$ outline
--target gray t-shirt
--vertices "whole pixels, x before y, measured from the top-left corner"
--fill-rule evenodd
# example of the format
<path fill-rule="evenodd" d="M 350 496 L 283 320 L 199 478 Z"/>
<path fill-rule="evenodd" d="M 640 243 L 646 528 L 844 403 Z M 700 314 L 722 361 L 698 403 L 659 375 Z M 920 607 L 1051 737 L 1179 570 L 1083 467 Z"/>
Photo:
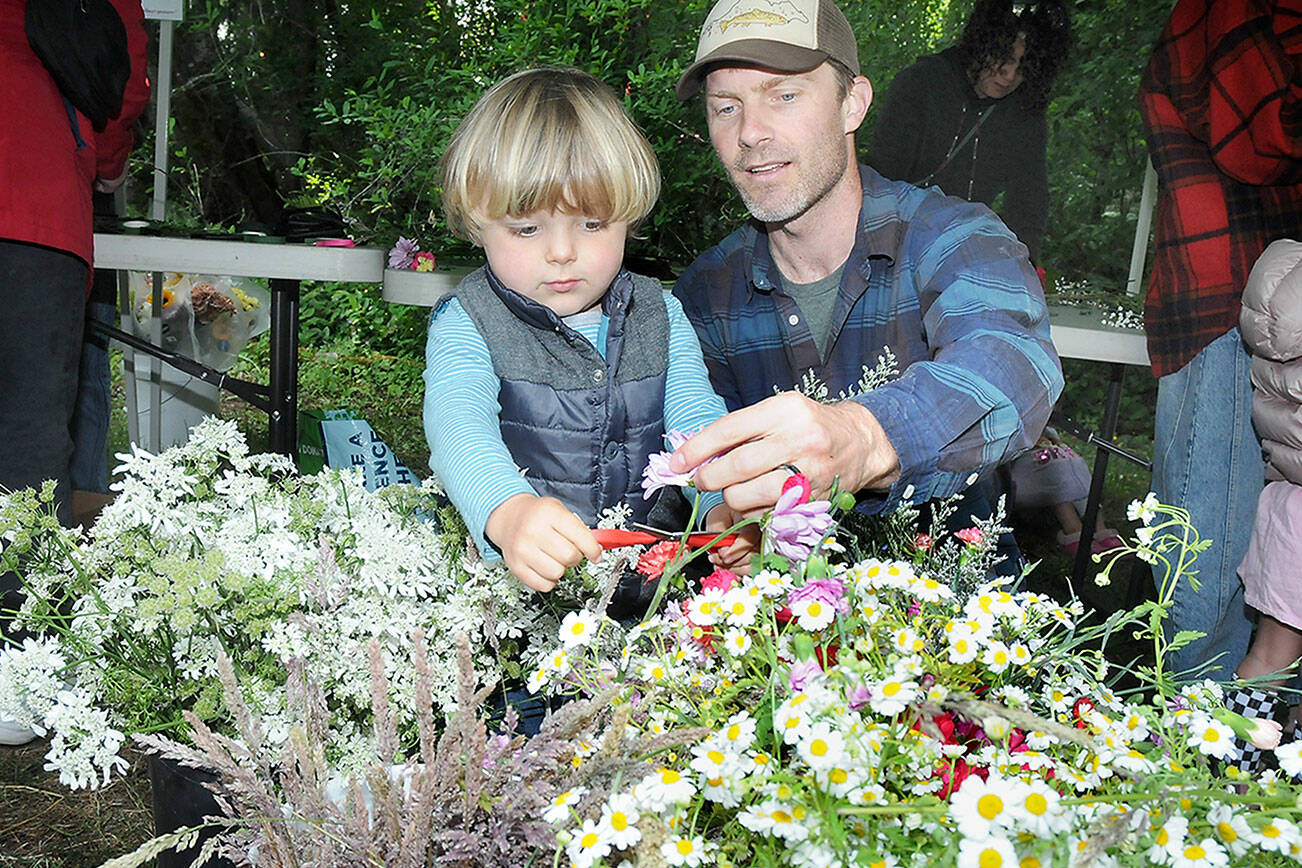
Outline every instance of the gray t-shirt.
<path fill-rule="evenodd" d="M 844 269 L 843 265 L 832 273 L 820 280 L 805 284 L 794 283 L 779 272 L 784 292 L 795 300 L 809 327 L 821 359 L 825 359 L 830 336 L 832 318 Z"/>

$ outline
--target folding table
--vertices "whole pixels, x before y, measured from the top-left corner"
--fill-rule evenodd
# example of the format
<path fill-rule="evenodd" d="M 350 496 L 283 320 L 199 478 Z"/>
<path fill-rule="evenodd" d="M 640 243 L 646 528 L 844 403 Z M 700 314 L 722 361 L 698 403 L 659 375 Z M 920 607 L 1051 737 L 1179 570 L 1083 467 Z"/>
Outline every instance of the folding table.
<path fill-rule="evenodd" d="M 145 341 L 125 331 L 102 324 L 93 324 L 94 329 L 132 348 L 161 359 L 191 375 L 238 395 L 268 414 L 270 450 L 293 456 L 296 450 L 298 319 L 301 280 L 377 283 L 381 282 L 386 254 L 378 248 L 325 247 L 304 243 L 263 244 L 249 241 L 177 238 L 157 236 L 95 233 L 95 267 L 130 271 L 195 273 L 270 278 L 270 381 L 265 385 L 239 380 Z M 151 411 L 151 423 L 158 425 L 159 415 L 156 401 Z"/>

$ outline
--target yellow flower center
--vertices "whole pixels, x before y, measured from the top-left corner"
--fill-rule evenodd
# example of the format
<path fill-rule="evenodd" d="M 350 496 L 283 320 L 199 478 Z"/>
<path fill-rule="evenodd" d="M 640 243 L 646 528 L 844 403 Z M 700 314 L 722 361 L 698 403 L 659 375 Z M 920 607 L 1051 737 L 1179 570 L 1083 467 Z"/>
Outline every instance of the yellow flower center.
<path fill-rule="evenodd" d="M 722 764 L 725 758 L 724 754 L 717 750 L 708 750 L 707 755 L 708 759 L 714 763 L 718 764 Z"/>
<path fill-rule="evenodd" d="M 810 753 L 815 756 L 821 757 L 827 755 L 828 747 L 826 742 L 820 739 L 815 739 L 811 744 L 810 749 Z"/>
<path fill-rule="evenodd" d="M 1000 868 L 1004 863 L 1004 859 L 1000 852 L 994 849 L 988 848 L 982 851 L 978 858 L 978 862 L 979 868 Z"/>
<path fill-rule="evenodd" d="M 1261 833 L 1264 837 L 1271 838 L 1276 838 L 1280 837 L 1281 833 L 1278 827 L 1277 827 L 1272 824 L 1269 824 L 1262 828 Z"/>
<path fill-rule="evenodd" d="M 1041 793 L 1031 793 L 1025 801 L 1025 806 L 1027 811 L 1037 816 L 1042 816 L 1048 811 L 1048 801 Z"/>
<path fill-rule="evenodd" d="M 845 783 L 848 779 L 848 774 L 844 769 L 836 768 L 831 771 L 829 775 L 829 780 L 834 783 L 839 784 Z"/>
<path fill-rule="evenodd" d="M 894 696 L 900 692 L 901 686 L 897 683 L 893 682 L 889 682 L 883 686 L 883 693 L 889 697 Z"/>
<path fill-rule="evenodd" d="M 628 824 L 626 815 L 622 812 L 617 812 L 612 814 L 611 819 L 611 826 L 616 831 L 622 831 L 626 829 Z"/>
<path fill-rule="evenodd" d="M 1227 843 L 1232 843 L 1237 841 L 1238 834 L 1230 824 L 1225 822 L 1217 823 L 1216 830 L 1220 838 Z"/>
<path fill-rule="evenodd" d="M 670 784 L 677 783 L 680 779 L 680 775 L 674 770 L 665 769 L 662 773 L 662 782 L 665 784 Z"/>
<path fill-rule="evenodd" d="M 1200 845 L 1191 845 L 1185 849 L 1184 854 L 1186 859 L 1204 859 L 1206 856 L 1206 851 Z"/>
<path fill-rule="evenodd" d="M 581 621 L 576 621 L 571 628 L 572 635 L 582 635 L 586 630 L 586 625 Z"/>
<path fill-rule="evenodd" d="M 583 848 L 591 848 L 597 844 L 599 837 L 595 832 L 589 832 L 583 836 L 580 843 Z"/>
<path fill-rule="evenodd" d="M 993 794 L 985 794 L 977 801 L 977 811 L 985 820 L 992 820 L 1003 811 L 1003 803 L 1001 798 Z"/>
<path fill-rule="evenodd" d="M 732 741 L 736 741 L 740 736 L 741 730 L 738 724 L 732 724 L 727 731 L 727 738 Z"/>
<path fill-rule="evenodd" d="M 681 839 L 677 842 L 676 847 L 677 851 L 682 855 L 690 855 L 694 850 L 694 846 L 691 840 L 685 839 Z"/>
<path fill-rule="evenodd" d="M 778 808 L 777 810 L 773 811 L 771 815 L 772 819 L 776 822 L 783 823 L 790 823 L 792 819 L 791 815 L 785 811 Z"/>
<path fill-rule="evenodd" d="M 821 614 L 821 603 L 814 601 L 809 604 L 807 611 L 810 616 L 817 617 Z"/>

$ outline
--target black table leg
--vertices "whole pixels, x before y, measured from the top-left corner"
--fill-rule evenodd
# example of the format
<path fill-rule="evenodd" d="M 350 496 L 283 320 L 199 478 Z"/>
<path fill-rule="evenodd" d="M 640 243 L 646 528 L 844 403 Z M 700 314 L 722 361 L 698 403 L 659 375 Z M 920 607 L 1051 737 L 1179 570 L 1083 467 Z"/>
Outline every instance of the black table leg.
<path fill-rule="evenodd" d="M 269 390 L 270 396 L 269 425 L 269 450 L 296 457 L 297 363 L 300 286 L 299 281 L 290 279 L 271 279 L 270 348 Z"/>
<path fill-rule="evenodd" d="M 1096 454 L 1087 501 L 1072 572 L 1074 590 L 1079 597 L 1086 590 L 1084 584 L 1087 577 L 1092 581 L 1093 575 L 1090 571 L 1093 539 L 1101 502 L 1110 454 L 1108 449 L 1096 447 Z M 1108 398 L 1105 407 L 1105 413 L 1098 437 L 1105 442 L 1110 442 L 1115 433 L 1120 401 L 1124 366 L 1118 362 L 1110 365 Z"/>

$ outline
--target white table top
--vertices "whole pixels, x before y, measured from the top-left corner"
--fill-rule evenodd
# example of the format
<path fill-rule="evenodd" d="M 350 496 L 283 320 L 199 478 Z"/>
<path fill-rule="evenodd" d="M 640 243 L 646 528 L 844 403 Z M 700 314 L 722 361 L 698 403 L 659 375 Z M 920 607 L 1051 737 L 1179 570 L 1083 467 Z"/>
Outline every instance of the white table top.
<path fill-rule="evenodd" d="M 385 263 L 385 252 L 377 248 L 327 247 L 296 243 L 263 243 L 235 240 L 193 239 L 140 235 L 96 233 L 94 237 L 94 258 L 96 267 L 142 271 L 162 271 L 290 279 L 377 283 L 381 281 Z"/>
<path fill-rule="evenodd" d="M 1147 350 L 1146 336 L 1143 330 L 1105 325 L 1100 322 L 1105 313 L 1099 310 L 1051 303 L 1049 307 L 1051 338 L 1060 357 L 1117 363 L 1147 367 L 1150 363 Z"/>

